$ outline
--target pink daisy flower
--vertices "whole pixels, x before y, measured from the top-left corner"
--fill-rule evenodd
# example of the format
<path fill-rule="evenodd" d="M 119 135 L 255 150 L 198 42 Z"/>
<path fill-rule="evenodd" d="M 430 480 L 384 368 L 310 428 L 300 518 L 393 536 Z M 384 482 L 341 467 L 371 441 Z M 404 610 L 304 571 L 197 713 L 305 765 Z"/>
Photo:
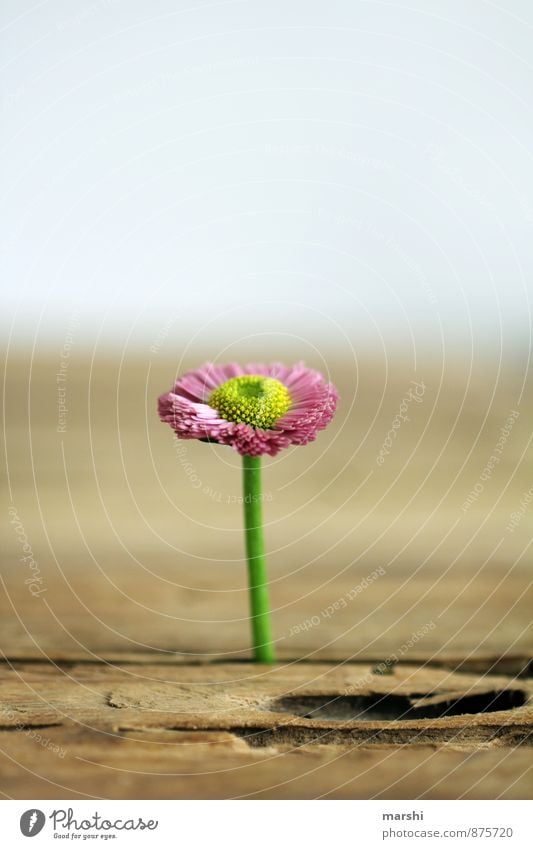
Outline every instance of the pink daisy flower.
<path fill-rule="evenodd" d="M 161 420 L 168 423 L 181 439 L 198 439 L 229 445 L 241 455 L 254 456 L 265 454 L 273 456 L 291 444 L 304 445 L 314 440 L 318 432 L 326 427 L 333 417 L 338 399 L 338 392 L 331 383 L 326 383 L 320 372 L 307 368 L 302 362 L 288 367 L 280 363 L 239 365 L 234 363 L 222 366 L 208 363 L 178 379 L 172 390 L 159 398 L 158 409 Z"/>

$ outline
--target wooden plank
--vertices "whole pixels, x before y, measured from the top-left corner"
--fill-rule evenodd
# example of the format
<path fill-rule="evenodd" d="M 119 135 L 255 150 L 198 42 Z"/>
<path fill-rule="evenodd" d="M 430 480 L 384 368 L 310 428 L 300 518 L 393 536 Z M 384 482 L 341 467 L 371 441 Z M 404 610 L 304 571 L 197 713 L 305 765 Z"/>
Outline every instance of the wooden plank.
<path fill-rule="evenodd" d="M 62 670 L 47 664 L 4 664 L 1 671 L 0 747 L 2 751 L 1 789 L 7 796 L 138 798 L 303 798 L 321 796 L 336 798 L 491 798 L 522 798 L 532 791 L 531 754 L 533 715 L 531 680 L 460 673 L 405 665 L 383 675 L 367 665 L 291 663 L 267 668 L 245 663 L 181 665 L 133 664 L 73 664 Z M 409 718 L 410 709 L 423 715 Z"/>
<path fill-rule="evenodd" d="M 287 751 L 279 747 L 249 748 L 245 741 L 232 735 L 213 732 L 185 732 L 148 730 L 112 735 L 73 727 L 60 732 L 53 728 L 41 730 L 45 745 L 28 735 L 0 731 L 0 747 L 3 753 L 0 791 L 9 798 L 164 798 L 304 798 L 394 799 L 469 798 L 531 798 L 531 753 L 521 748 L 457 749 L 452 746 L 442 748 L 431 745 L 396 746 L 299 746 Z M 61 747 L 58 755 L 49 746 Z"/>

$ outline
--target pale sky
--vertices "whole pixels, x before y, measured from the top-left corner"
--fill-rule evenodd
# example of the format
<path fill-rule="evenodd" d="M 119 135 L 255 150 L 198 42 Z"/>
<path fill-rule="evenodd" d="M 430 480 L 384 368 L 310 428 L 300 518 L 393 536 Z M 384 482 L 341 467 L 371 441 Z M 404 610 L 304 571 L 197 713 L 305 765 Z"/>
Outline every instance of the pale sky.
<path fill-rule="evenodd" d="M 445 340 L 447 347 L 529 345 L 533 226 L 533 122 L 531 117 L 533 6 L 524 0 L 504 3 L 413 0 L 409 3 L 297 0 L 197 3 L 168 0 L 52 0 L 40 3 L 12 0 L 3 4 L 2 75 L 4 220 L 2 224 L 3 329 L 12 328 L 14 343 L 60 344 L 73 313 L 78 311 L 77 340 L 86 344 L 143 344 L 167 333 L 186 342 L 277 332 L 323 347 L 347 337 L 352 344 L 407 347 Z"/>

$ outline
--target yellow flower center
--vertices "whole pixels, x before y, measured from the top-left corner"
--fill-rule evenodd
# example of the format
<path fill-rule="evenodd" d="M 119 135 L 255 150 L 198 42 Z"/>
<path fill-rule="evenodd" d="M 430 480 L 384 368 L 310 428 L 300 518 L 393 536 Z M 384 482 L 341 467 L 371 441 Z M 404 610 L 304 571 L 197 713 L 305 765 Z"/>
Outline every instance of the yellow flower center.
<path fill-rule="evenodd" d="M 291 408 L 291 398 L 287 389 L 281 382 L 274 378 L 252 375 L 245 375 L 232 378 L 220 385 L 209 397 L 208 404 L 216 410 L 222 418 L 232 422 L 242 422 L 257 428 L 268 429 Z"/>

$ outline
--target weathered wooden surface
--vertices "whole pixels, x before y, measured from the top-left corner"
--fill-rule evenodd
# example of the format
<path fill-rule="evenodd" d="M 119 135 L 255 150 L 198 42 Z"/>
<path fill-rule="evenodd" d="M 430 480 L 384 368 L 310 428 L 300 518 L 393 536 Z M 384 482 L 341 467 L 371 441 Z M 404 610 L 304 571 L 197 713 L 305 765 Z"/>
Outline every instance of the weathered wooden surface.
<path fill-rule="evenodd" d="M 0 789 L 6 796 L 45 798 L 61 797 L 206 798 L 302 798 L 317 797 L 346 798 L 527 798 L 531 791 L 533 704 L 529 703 L 533 688 L 530 679 L 470 675 L 406 665 L 382 676 L 369 666 L 357 664 L 290 664 L 267 668 L 245 663 L 165 666 L 150 664 L 4 664 L 1 671 L 2 712 L 0 738 L 3 760 Z M 460 712 L 430 719 L 423 717 L 428 712 Z M 410 707 L 423 714 L 421 718 L 405 718 Z"/>
<path fill-rule="evenodd" d="M 19 359 L 8 364 L 6 437 L 9 493 L 1 574 L 0 791 L 14 798 L 109 797 L 239 797 L 520 798 L 531 795 L 531 706 L 517 703 L 530 698 L 531 618 L 531 504 L 511 533 L 507 527 L 530 480 L 531 391 L 523 393 L 519 372 L 497 379 L 487 366 L 476 375 L 448 366 L 444 375 L 429 365 L 360 363 L 359 371 L 330 366 L 346 403 L 334 424 L 315 444 L 266 463 L 265 504 L 275 632 L 281 664 L 270 670 L 250 666 L 246 576 L 242 553 L 239 459 L 228 450 L 193 443 L 181 454 L 154 414 L 155 396 L 172 381 L 173 364 L 160 358 L 91 361 L 73 356 L 68 368 L 66 430 L 58 432 L 57 359 Z M 376 465 L 377 454 L 411 378 L 426 381 L 425 400 L 411 412 L 382 468 Z M 494 449 L 511 410 L 521 411 L 478 498 L 462 509 Z M 421 717 L 420 710 L 437 711 L 456 699 L 465 716 Z M 390 657 L 399 661 L 392 675 L 372 675 L 371 668 Z M 394 717 L 376 719 L 376 703 L 389 693 L 383 704 Z M 40 593 L 33 594 L 27 579 L 38 576 Z M 353 718 L 373 703 L 373 718 Z M 411 708 L 419 712 L 412 718 L 397 718 Z"/>

